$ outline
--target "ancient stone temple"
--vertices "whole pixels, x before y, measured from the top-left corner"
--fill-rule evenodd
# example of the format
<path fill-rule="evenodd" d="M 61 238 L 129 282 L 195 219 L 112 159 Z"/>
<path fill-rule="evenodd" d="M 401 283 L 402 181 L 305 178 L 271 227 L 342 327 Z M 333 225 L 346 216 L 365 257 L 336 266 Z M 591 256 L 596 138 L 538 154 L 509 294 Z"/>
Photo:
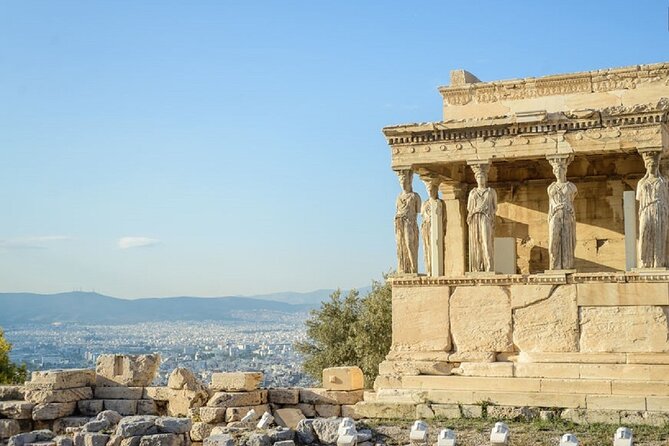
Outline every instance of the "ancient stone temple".
<path fill-rule="evenodd" d="M 393 279 L 393 344 L 371 394 L 360 404 L 361 413 L 382 414 L 386 406 L 423 416 L 478 406 L 562 407 L 565 418 L 596 417 L 666 417 L 669 411 L 669 273 L 668 269 L 669 183 L 664 175 L 669 145 L 669 62 L 543 77 L 484 82 L 462 69 L 451 72 L 450 85 L 438 89 L 443 99 L 442 121 L 392 126 L 382 129 L 390 147 L 392 169 L 399 175 L 403 188 L 398 199 L 398 273 Z M 421 205 L 406 178 L 417 174 L 426 184 L 431 209 L 444 211 L 442 216 L 432 211 L 427 225 L 421 225 Z M 430 268 L 414 267 L 419 240 Z M 414 234 L 418 227 L 431 233 Z"/>

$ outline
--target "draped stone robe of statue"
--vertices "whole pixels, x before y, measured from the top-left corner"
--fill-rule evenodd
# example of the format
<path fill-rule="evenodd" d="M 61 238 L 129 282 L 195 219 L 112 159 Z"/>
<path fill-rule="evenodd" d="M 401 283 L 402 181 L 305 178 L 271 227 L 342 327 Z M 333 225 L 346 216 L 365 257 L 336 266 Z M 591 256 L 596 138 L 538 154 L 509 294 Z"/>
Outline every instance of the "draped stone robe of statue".
<path fill-rule="evenodd" d="M 435 211 L 435 215 L 443 221 L 441 227 L 443 231 L 446 227 L 446 214 L 445 203 L 440 199 L 431 197 L 423 203 L 421 210 L 421 215 L 422 219 L 421 226 L 421 233 L 423 244 L 423 249 L 426 273 L 429 275 L 433 275 L 432 256 L 432 226 L 431 228 L 433 210 Z"/>
<path fill-rule="evenodd" d="M 669 228 L 669 186 L 666 178 L 659 173 L 659 153 L 642 153 L 648 173 L 637 183 L 636 198 L 639 202 L 639 227 L 638 256 L 640 268 L 659 268 L 666 267 L 667 241 L 667 232 Z"/>
<path fill-rule="evenodd" d="M 403 190 L 397 198 L 396 203 L 396 213 L 394 221 L 395 233 L 397 247 L 398 269 L 398 273 L 418 273 L 418 256 L 419 234 L 417 220 L 417 216 L 420 211 L 421 205 L 421 200 L 419 195 L 412 191 L 412 171 L 400 171 L 398 174 Z"/>
<path fill-rule="evenodd" d="M 548 219 L 549 233 L 549 265 L 551 270 L 573 269 L 574 265 L 574 254 L 576 243 L 576 223 L 573 203 L 577 192 L 576 185 L 566 180 L 567 159 L 562 159 L 550 160 L 557 180 L 548 187 L 549 209 Z"/>
<path fill-rule="evenodd" d="M 573 205 L 573 200 L 577 193 L 577 188 L 573 183 L 569 182 L 562 183 L 554 182 L 548 187 L 549 205 L 549 215 L 548 219 L 549 229 L 549 247 L 550 269 L 555 270 L 574 268 L 574 252 L 576 244 L 576 228 L 575 215 Z"/>
<path fill-rule="evenodd" d="M 469 241 L 469 272 L 494 272 L 494 231 L 497 202 L 496 190 L 487 186 L 487 165 L 475 165 L 471 167 L 474 171 L 478 186 L 470 191 L 467 204 L 468 214 L 467 218 Z"/>

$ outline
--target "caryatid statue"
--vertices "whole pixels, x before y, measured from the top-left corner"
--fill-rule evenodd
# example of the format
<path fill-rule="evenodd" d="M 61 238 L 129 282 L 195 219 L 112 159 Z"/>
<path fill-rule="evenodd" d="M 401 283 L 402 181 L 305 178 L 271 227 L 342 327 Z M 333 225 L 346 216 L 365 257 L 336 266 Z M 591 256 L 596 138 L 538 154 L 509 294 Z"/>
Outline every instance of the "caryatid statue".
<path fill-rule="evenodd" d="M 421 212 L 422 219 L 421 228 L 426 273 L 431 276 L 442 276 L 444 273 L 444 233 L 446 226 L 446 214 L 445 203 L 439 198 L 438 193 L 440 181 L 438 178 L 430 177 L 423 178 L 428 194 L 428 200 L 422 203 Z"/>
<path fill-rule="evenodd" d="M 548 223 L 549 231 L 549 270 L 565 270 L 574 268 L 574 254 L 576 243 L 576 223 L 573 203 L 577 192 L 577 187 L 566 179 L 567 166 L 571 161 L 570 155 L 553 155 L 547 157 L 557 181 L 549 185 L 547 190 L 549 201 Z"/>
<path fill-rule="evenodd" d="M 657 150 L 640 150 L 646 169 L 646 174 L 638 183 L 636 191 L 636 198 L 639 204 L 638 268 L 661 268 L 666 267 L 667 241 L 667 233 L 669 225 L 669 188 L 667 180 L 660 172 L 659 167 L 661 152 Z"/>
<path fill-rule="evenodd" d="M 467 206 L 468 213 L 467 217 L 469 241 L 469 272 L 494 272 L 494 232 L 497 203 L 497 196 L 495 190 L 487 186 L 488 173 L 490 167 L 490 163 L 474 163 L 470 164 L 478 186 L 471 190 L 468 197 Z"/>
<path fill-rule="evenodd" d="M 413 173 L 411 169 L 397 171 L 402 190 L 396 201 L 396 212 L 394 222 L 395 234 L 397 246 L 398 269 L 398 273 L 412 273 L 414 274 L 418 272 L 418 253 L 419 237 L 417 221 L 417 216 L 420 211 L 421 205 L 421 200 L 419 195 L 412 190 L 412 183 Z"/>

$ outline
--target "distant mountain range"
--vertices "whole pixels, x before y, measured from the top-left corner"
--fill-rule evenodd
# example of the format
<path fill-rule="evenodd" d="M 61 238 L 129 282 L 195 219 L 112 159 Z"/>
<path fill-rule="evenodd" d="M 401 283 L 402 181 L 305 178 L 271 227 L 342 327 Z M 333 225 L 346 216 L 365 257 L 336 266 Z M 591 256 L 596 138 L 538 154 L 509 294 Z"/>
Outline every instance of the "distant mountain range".
<path fill-rule="evenodd" d="M 145 322 L 203 320 L 232 321 L 237 319 L 235 313 L 263 311 L 294 314 L 308 311 L 319 306 L 322 301 L 327 299 L 334 290 L 319 290 L 309 293 L 297 293 L 287 292 L 245 297 L 236 296 L 207 298 L 193 297 L 144 298 L 131 300 L 115 298 L 92 292 L 71 292 L 47 295 L 30 293 L 0 293 L 0 325 L 6 326 L 27 323 L 76 323 L 121 324 Z M 362 288 L 360 294 L 365 294 L 369 288 Z"/>

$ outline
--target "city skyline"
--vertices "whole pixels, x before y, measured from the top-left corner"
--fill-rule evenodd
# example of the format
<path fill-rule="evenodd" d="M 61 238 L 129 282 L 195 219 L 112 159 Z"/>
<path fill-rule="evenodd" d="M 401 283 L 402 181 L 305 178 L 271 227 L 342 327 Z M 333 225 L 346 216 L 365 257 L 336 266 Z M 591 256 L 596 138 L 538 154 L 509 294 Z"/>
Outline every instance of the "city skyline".
<path fill-rule="evenodd" d="M 442 2 L 359 4 L 355 2 L 274 4 L 261 2 L 235 4 L 205 1 L 190 6 L 175 1 L 114 3 L 71 1 L 52 3 L 28 1 L 0 5 L 0 140 L 3 217 L 0 222 L 0 292 L 54 293 L 80 289 L 123 298 L 189 295 L 206 296 L 254 295 L 278 292 L 363 287 L 396 265 L 392 222 L 399 185 L 389 166 L 388 149 L 380 130 L 384 126 L 413 120 L 434 121 L 442 118 L 438 86 L 449 84 L 449 70 L 465 69 L 486 81 L 667 61 L 667 2 L 652 1 L 632 10 L 621 2 L 567 2 L 549 11 L 527 1 L 503 5 L 491 1 L 443 6 Z M 424 186 L 415 179 L 413 188 L 425 199 Z M 595 45 L 596 51 L 579 51 Z"/>

